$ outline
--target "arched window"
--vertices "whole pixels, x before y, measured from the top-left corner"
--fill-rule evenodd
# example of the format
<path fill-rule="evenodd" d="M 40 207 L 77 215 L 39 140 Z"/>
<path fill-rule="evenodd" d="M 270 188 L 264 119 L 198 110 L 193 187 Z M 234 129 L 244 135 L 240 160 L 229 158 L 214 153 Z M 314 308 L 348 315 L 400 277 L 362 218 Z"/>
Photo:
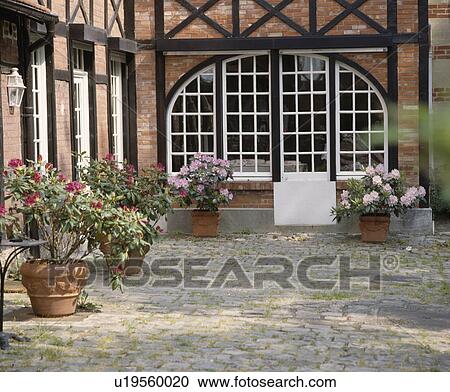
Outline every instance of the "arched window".
<path fill-rule="evenodd" d="M 270 112 L 270 88 L 269 55 L 264 55 L 235 58 L 225 61 L 224 68 L 224 87 L 225 105 L 224 112 L 225 116 L 224 127 L 224 157 L 230 161 L 237 177 L 271 177 L 271 135 Z"/>
<path fill-rule="evenodd" d="M 387 131 L 387 107 L 382 94 L 370 80 L 357 70 L 342 62 L 331 60 L 326 56 L 300 54 L 288 52 L 280 55 L 279 74 L 272 74 L 270 55 L 265 53 L 229 58 L 208 66 L 188 79 L 176 90 L 168 107 L 168 146 L 167 165 L 170 173 L 177 173 L 183 165 L 187 164 L 196 152 L 202 152 L 230 160 L 235 172 L 235 178 L 260 179 L 272 179 L 272 167 L 278 166 L 283 180 L 296 179 L 330 179 L 332 170 L 334 175 L 343 177 L 361 175 L 367 166 L 382 163 L 387 167 L 388 136 Z M 279 84 L 279 100 L 280 134 L 274 136 L 272 126 L 272 102 L 273 86 Z M 279 154 L 273 155 L 272 140 L 279 137 L 280 143 L 274 147 Z M 330 158 L 335 156 L 337 161 L 333 165 Z M 221 102 L 221 107 L 216 109 L 216 102 Z M 280 162 L 273 162 L 275 155 Z M 216 72 L 220 72 L 220 77 L 216 78 Z M 330 80 L 336 81 L 331 87 Z"/>
<path fill-rule="evenodd" d="M 362 75 L 343 64 L 337 63 L 336 68 L 337 91 L 339 98 L 336 103 L 337 120 L 336 124 L 337 174 L 351 175 L 363 172 L 367 166 L 382 163 L 387 167 L 387 147 L 388 143 L 387 120 L 387 108 L 381 95 L 373 85 Z"/>
<path fill-rule="evenodd" d="M 328 170 L 328 137 L 329 111 L 328 64 L 325 58 L 299 55 L 283 55 L 281 61 L 281 71 L 282 77 L 281 81 L 282 99 L 281 104 L 282 108 L 281 113 L 282 124 L 281 128 L 282 136 L 282 170 L 284 178 L 303 176 L 326 177 Z"/>
<path fill-rule="evenodd" d="M 215 85 L 214 68 L 210 67 L 200 72 L 183 85 L 177 94 L 169 107 L 168 114 L 168 170 L 172 173 L 178 172 L 182 166 L 188 163 L 195 153 L 200 152 L 215 155 Z"/>

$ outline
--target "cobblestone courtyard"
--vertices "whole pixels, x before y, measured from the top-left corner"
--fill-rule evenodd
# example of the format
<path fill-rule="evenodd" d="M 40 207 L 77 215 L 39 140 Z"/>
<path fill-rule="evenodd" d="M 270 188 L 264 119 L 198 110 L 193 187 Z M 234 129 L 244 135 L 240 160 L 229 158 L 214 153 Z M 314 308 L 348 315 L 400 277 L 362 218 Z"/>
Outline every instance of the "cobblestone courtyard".
<path fill-rule="evenodd" d="M 7 319 L 4 330 L 22 333 L 33 339 L 30 344 L 13 343 L 10 351 L 0 353 L 0 370 L 69 370 L 78 371 L 117 370 L 140 371 L 330 371 L 355 370 L 450 371 L 450 233 L 442 233 L 433 237 L 405 236 L 393 237 L 383 246 L 363 244 L 354 236 L 314 234 L 268 234 L 264 235 L 242 234 L 199 241 L 187 236 L 166 236 L 157 241 L 147 259 L 149 263 L 158 258 L 211 258 L 208 275 L 213 281 L 224 264 L 225 258 L 233 256 L 243 267 L 252 283 L 257 256 L 287 256 L 296 263 L 310 255 L 351 256 L 353 266 L 366 267 L 369 254 L 381 258 L 381 289 L 369 291 L 367 278 L 353 278 L 351 290 L 311 290 L 299 284 L 295 272 L 290 280 L 296 288 L 282 289 L 273 283 L 263 289 L 243 288 L 216 288 L 196 289 L 152 287 L 155 277 L 146 276 L 147 284 L 131 281 L 123 293 L 114 292 L 98 283 L 87 289 L 91 301 L 101 305 L 100 312 L 80 312 L 73 316 L 60 319 L 33 318 L 27 294 L 6 294 Z M 337 280 L 338 268 L 337 263 L 330 266 L 312 268 L 310 272 L 315 279 Z M 230 282 L 235 277 L 231 273 L 226 280 Z"/>

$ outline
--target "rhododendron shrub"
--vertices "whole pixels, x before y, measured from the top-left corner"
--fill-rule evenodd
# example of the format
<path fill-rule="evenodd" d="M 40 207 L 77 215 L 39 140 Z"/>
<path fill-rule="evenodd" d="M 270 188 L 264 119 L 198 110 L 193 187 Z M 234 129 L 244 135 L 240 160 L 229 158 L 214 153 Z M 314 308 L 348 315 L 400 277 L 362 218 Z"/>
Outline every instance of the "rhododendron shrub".
<path fill-rule="evenodd" d="M 65 264 L 75 261 L 80 261 L 92 253 L 98 246 L 98 234 L 105 223 L 104 219 L 107 214 L 114 215 L 115 211 L 109 202 L 104 204 L 91 189 L 83 181 L 68 181 L 65 176 L 50 164 L 44 164 L 40 158 L 37 162 L 23 163 L 20 159 L 10 161 L 5 171 L 5 180 L 6 198 L 11 200 L 11 213 L 23 213 L 25 223 L 32 224 L 37 228 L 40 238 L 48 242 L 43 247 L 48 254 L 43 255 L 49 262 L 57 264 Z M 143 237 L 142 218 L 133 212 L 121 210 L 119 215 L 126 223 L 128 228 L 131 233 L 128 238 L 138 241 Z M 126 253 L 127 249 L 122 248 L 120 254 Z M 83 244 L 88 244 L 81 253 Z"/>
<path fill-rule="evenodd" d="M 197 153 L 189 164 L 182 167 L 177 175 L 169 178 L 168 183 L 172 188 L 174 193 L 178 198 L 181 205 L 187 207 L 194 205 L 199 210 L 214 212 L 218 211 L 219 207 L 227 204 L 232 200 L 234 195 L 224 186 L 224 182 L 232 179 L 232 170 L 228 161 L 211 157 L 213 156 Z"/>
<path fill-rule="evenodd" d="M 388 215 L 393 214 L 398 216 L 404 213 L 410 208 L 417 206 L 418 202 L 423 201 L 427 191 L 422 187 L 414 187 L 406 188 L 398 170 L 394 168 L 391 172 L 386 172 L 384 166 L 381 164 L 375 167 L 368 167 L 363 177 L 359 179 L 351 179 L 347 181 L 347 189 L 342 192 L 337 207 L 332 209 L 332 213 L 337 221 L 352 215 Z"/>

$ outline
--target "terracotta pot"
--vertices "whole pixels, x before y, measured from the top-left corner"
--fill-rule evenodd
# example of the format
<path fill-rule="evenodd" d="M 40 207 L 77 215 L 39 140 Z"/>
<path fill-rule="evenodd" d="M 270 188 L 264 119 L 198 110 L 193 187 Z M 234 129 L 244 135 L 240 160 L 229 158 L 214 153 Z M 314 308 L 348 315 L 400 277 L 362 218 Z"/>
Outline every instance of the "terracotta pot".
<path fill-rule="evenodd" d="M 192 232 L 194 236 L 199 237 L 213 237 L 217 236 L 218 232 L 218 228 L 220 220 L 220 212 L 211 212 L 207 211 L 193 210 L 192 213 Z"/>
<path fill-rule="evenodd" d="M 138 250 L 133 250 L 129 252 L 129 258 L 125 264 L 125 275 L 128 276 L 138 275 L 142 272 L 142 268 L 144 261 L 145 255 L 149 252 L 150 248 L 149 245 L 140 251 Z"/>
<path fill-rule="evenodd" d="M 86 264 L 82 262 L 73 263 L 68 265 L 60 265 L 50 264 L 44 260 L 35 260 L 35 261 L 23 263 L 20 269 L 22 277 L 22 283 L 25 287 L 30 298 L 33 311 L 38 317 L 58 317 L 67 316 L 75 313 L 79 295 L 86 282 L 88 272 L 88 268 Z"/>
<path fill-rule="evenodd" d="M 361 238 L 363 242 L 377 243 L 381 243 L 386 241 L 390 223 L 390 215 L 370 215 L 366 216 L 360 216 L 360 226 Z"/>

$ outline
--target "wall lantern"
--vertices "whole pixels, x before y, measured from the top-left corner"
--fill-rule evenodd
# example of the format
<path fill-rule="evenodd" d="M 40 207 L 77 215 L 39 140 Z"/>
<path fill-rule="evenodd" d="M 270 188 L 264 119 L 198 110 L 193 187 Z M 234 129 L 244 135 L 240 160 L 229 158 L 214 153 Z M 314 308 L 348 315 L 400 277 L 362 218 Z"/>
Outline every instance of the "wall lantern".
<path fill-rule="evenodd" d="M 25 89 L 26 89 L 25 85 L 24 85 L 22 76 L 18 72 L 18 68 L 11 68 L 11 74 L 7 76 L 7 81 L 8 101 L 9 105 L 11 114 L 15 113 L 14 112 L 14 107 L 20 107 L 21 105 Z"/>

